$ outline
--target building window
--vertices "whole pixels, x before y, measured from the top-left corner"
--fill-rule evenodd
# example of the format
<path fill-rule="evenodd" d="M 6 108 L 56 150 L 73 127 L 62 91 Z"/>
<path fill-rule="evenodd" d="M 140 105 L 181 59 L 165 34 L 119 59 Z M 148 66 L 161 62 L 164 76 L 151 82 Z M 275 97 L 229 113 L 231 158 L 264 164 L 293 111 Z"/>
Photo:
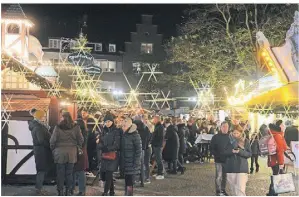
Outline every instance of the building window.
<path fill-rule="evenodd" d="M 116 61 L 109 61 L 109 65 L 108 69 L 109 71 L 107 72 L 116 72 Z"/>
<path fill-rule="evenodd" d="M 102 51 L 102 44 L 101 43 L 97 43 L 96 45 L 95 43 L 95 51 Z"/>
<path fill-rule="evenodd" d="M 99 66 L 102 70 L 104 72 L 116 72 L 116 61 L 100 60 L 94 60 L 95 65 Z"/>
<path fill-rule="evenodd" d="M 109 44 L 109 52 L 116 52 L 116 45 L 114 44 Z"/>
<path fill-rule="evenodd" d="M 12 24 L 8 24 L 7 27 L 7 33 L 14 34 L 19 34 L 20 32 L 20 28 L 18 24 L 10 23 Z"/>
<path fill-rule="evenodd" d="M 60 40 L 56 39 L 49 39 L 49 48 L 59 49 L 60 47 Z"/>
<path fill-rule="evenodd" d="M 141 43 L 141 53 L 152 54 L 153 52 L 153 44 L 151 43 Z"/>

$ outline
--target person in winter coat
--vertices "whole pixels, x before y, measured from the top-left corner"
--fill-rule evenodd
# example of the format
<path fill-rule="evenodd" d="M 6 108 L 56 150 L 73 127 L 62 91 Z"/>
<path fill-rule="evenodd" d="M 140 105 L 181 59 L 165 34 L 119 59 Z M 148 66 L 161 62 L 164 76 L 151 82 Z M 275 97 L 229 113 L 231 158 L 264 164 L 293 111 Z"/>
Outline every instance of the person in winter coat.
<path fill-rule="evenodd" d="M 243 128 L 239 125 L 235 125 L 233 129 L 232 135 L 229 135 L 230 141 L 224 149 L 224 154 L 226 157 L 225 170 L 227 174 L 227 180 L 231 188 L 232 196 L 246 196 L 246 184 L 248 180 L 248 163 L 247 159 L 251 157 L 251 150 L 249 141 L 245 136 Z"/>
<path fill-rule="evenodd" d="M 134 175 L 136 175 L 140 174 L 141 167 L 142 147 L 142 143 L 140 135 L 138 133 L 136 124 L 132 124 L 132 119 L 128 118 L 126 118 L 123 125 L 122 130 L 123 128 L 124 134 L 121 140 L 121 168 L 123 169 L 125 177 L 125 196 L 133 196 L 133 183 Z"/>
<path fill-rule="evenodd" d="M 179 148 L 178 159 L 182 166 L 183 166 L 184 162 L 184 157 L 183 157 L 186 152 L 186 142 L 185 135 L 188 131 L 187 132 L 188 128 L 185 125 L 185 123 L 183 123 L 183 120 L 179 118 L 177 122 L 177 126 L 178 128 L 177 132 L 179 139 L 180 144 Z"/>
<path fill-rule="evenodd" d="M 113 172 L 116 172 L 118 168 L 119 162 L 120 139 L 120 137 L 121 133 L 114 123 L 114 118 L 111 114 L 107 114 L 104 119 L 105 124 L 104 131 L 104 135 L 99 138 L 98 150 L 99 148 L 102 152 L 102 158 L 100 172 L 101 170 L 101 178 L 105 183 L 103 196 L 107 196 L 108 194 L 108 190 L 111 197 L 115 194 L 114 189 L 113 176 Z"/>
<path fill-rule="evenodd" d="M 154 133 L 153 131 L 152 138 L 152 145 L 154 156 L 155 154 L 156 161 L 158 168 L 158 174 L 156 177 L 157 180 L 161 180 L 164 179 L 164 174 L 163 176 L 164 168 L 162 160 L 162 152 L 164 140 L 164 128 L 162 124 L 161 123 L 161 119 L 159 116 L 155 116 L 153 119 L 153 123 L 155 126 Z"/>
<path fill-rule="evenodd" d="M 184 173 L 184 171 L 183 167 L 178 160 L 178 154 L 180 146 L 179 138 L 177 132 L 177 130 L 175 126 L 171 124 L 171 119 L 167 118 L 169 119 L 165 119 L 164 123 L 166 128 L 166 132 L 165 137 L 166 142 L 165 147 L 163 151 L 163 156 L 164 160 L 168 162 L 169 169 L 169 173 L 173 174 L 177 174 L 177 166 L 179 166 L 179 168 L 182 174 Z M 172 167 L 171 169 L 171 165 L 172 163 Z"/>
<path fill-rule="evenodd" d="M 87 129 L 85 124 L 82 118 L 81 113 L 80 111 L 78 114 L 78 119 L 76 120 L 76 124 L 79 125 L 83 139 L 82 150 L 82 154 L 77 156 L 77 161 L 74 166 L 73 178 L 73 182 L 72 193 L 72 195 L 75 189 L 77 179 L 78 181 L 79 191 L 78 195 L 83 196 L 85 195 L 86 189 L 86 178 L 85 171 L 88 167 L 88 163 L 87 146 Z"/>
<path fill-rule="evenodd" d="M 140 180 L 142 188 L 144 186 L 145 176 L 144 161 L 144 157 L 146 148 L 148 145 L 149 140 L 150 136 L 151 135 L 149 131 L 141 120 L 141 117 L 139 116 L 135 116 L 135 120 L 132 122 L 137 126 L 137 130 L 141 138 L 142 144 L 142 148 L 141 163 L 141 167 Z"/>
<path fill-rule="evenodd" d="M 84 140 L 82 135 L 80 129 L 79 125 L 76 125 L 74 121 L 73 121 L 69 112 L 62 112 L 62 120 L 55 128 L 50 140 L 50 146 L 52 150 L 54 158 L 54 162 L 56 163 L 57 167 L 57 185 L 58 195 L 61 196 L 63 195 L 64 182 L 66 182 L 66 190 L 65 195 L 68 196 L 72 194 L 73 169 L 74 165 L 77 161 L 78 150 L 82 150 L 82 145 Z"/>
<path fill-rule="evenodd" d="M 251 163 L 250 174 L 252 174 L 254 170 L 254 162 L 256 166 L 256 172 L 259 172 L 259 167 L 258 158 L 260 154 L 259 143 L 259 138 L 258 133 L 254 133 L 252 136 L 252 138 L 250 142 L 251 146 L 251 150 L 252 154 L 251 159 Z"/>
<path fill-rule="evenodd" d="M 49 143 L 51 135 L 49 131 L 50 127 L 46 124 L 41 121 L 45 114 L 43 111 L 32 109 L 30 112 L 31 115 L 33 115 L 34 119 L 29 121 L 28 122 L 32 137 L 33 141 L 33 150 L 35 161 L 37 174 L 36 175 L 36 184 L 35 186 L 37 195 L 46 195 L 46 192 L 42 189 L 45 176 L 50 167 L 52 156 Z"/>
<path fill-rule="evenodd" d="M 227 194 L 225 190 L 226 188 L 226 183 L 227 175 L 225 171 L 226 156 L 225 156 L 223 152 L 226 147 L 229 143 L 229 134 L 228 136 L 229 127 L 228 122 L 224 121 L 223 123 L 222 121 L 220 128 L 220 132 L 212 137 L 210 145 L 210 149 L 211 153 L 214 157 L 216 172 L 215 182 L 216 188 L 216 195 L 219 196 L 227 196 Z"/>
<path fill-rule="evenodd" d="M 272 174 L 275 175 L 282 173 L 283 173 L 284 163 L 284 153 L 287 149 L 287 145 L 285 140 L 283 136 L 283 132 L 281 131 L 281 127 L 277 125 L 273 124 L 269 124 L 269 127 L 270 131 L 274 138 L 276 143 L 276 154 L 274 155 L 269 155 L 268 158 L 268 166 L 272 168 Z M 272 177 L 271 178 L 271 183 L 269 189 L 269 194 L 268 192 L 267 196 L 275 196 L 278 194 L 275 194 L 274 189 Z"/>

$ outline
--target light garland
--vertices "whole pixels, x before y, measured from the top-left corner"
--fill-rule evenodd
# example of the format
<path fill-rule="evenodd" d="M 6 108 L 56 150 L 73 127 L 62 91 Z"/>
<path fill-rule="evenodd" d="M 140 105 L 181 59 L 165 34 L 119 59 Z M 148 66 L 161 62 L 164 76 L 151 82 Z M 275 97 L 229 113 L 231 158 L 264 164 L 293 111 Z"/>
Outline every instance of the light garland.
<path fill-rule="evenodd" d="M 5 122 L 2 125 L 2 129 L 8 124 L 9 124 L 10 119 L 11 115 L 11 104 L 12 96 L 13 96 L 12 94 L 8 95 L 6 94 L 2 94 L 2 99 L 4 100 L 1 100 L 1 121 Z"/>

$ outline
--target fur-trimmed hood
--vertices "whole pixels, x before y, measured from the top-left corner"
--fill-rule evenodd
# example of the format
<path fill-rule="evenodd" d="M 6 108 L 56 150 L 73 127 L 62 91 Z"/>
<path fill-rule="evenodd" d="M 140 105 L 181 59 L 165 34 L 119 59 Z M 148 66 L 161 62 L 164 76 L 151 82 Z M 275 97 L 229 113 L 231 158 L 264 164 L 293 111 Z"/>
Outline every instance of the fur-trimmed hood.
<path fill-rule="evenodd" d="M 131 127 L 129 129 L 128 133 L 132 133 L 137 132 L 138 133 L 137 129 L 137 125 L 133 123 Z"/>

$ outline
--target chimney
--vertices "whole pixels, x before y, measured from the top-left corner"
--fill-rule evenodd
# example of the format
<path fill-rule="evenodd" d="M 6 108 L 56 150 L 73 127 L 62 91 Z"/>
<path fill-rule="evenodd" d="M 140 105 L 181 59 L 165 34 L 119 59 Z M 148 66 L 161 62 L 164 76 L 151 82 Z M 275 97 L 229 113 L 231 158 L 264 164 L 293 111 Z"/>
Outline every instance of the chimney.
<path fill-rule="evenodd" d="M 150 15 L 142 15 L 142 24 L 144 24 L 151 25 L 152 23 L 152 17 L 154 16 Z"/>

